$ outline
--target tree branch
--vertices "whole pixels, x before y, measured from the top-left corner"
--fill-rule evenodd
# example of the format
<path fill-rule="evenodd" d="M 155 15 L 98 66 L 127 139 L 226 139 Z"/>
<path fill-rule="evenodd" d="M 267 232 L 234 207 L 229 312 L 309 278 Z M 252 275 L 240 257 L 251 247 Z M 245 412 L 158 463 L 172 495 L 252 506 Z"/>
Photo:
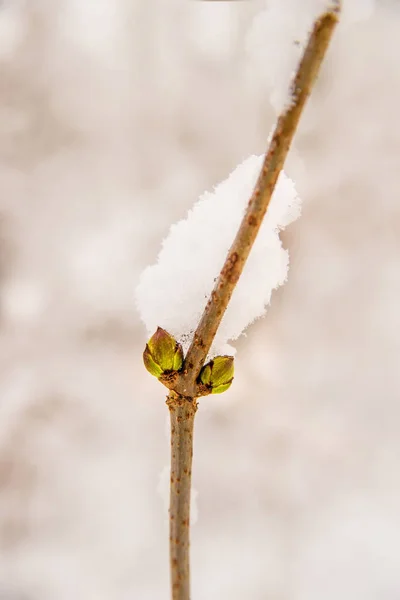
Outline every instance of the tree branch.
<path fill-rule="evenodd" d="M 302 112 L 315 81 L 338 18 L 340 7 L 339 1 L 334 1 L 332 9 L 317 19 L 292 84 L 288 106 L 279 118 L 270 143 L 258 180 L 241 224 L 192 340 L 182 370 L 174 372 L 174 377 L 163 381 L 171 390 L 167 402 L 171 418 L 171 482 L 170 505 L 170 547 L 172 600 L 190 600 L 189 547 L 190 498 L 191 490 L 191 469 L 193 449 L 193 432 L 194 418 L 197 408 L 196 398 L 205 393 L 197 381 L 200 372 L 235 287 L 243 269 L 257 235 L 288 152 Z"/>
<path fill-rule="evenodd" d="M 262 222 L 291 144 L 302 112 L 317 76 L 339 15 L 339 4 L 337 1 L 332 9 L 317 19 L 292 84 L 287 108 L 279 118 L 272 137 L 258 180 L 239 229 L 209 299 L 197 328 L 186 356 L 184 370 L 185 375 L 175 389 L 188 396 L 195 395 L 195 383 L 212 343 L 235 287 L 241 274 Z"/>
<path fill-rule="evenodd" d="M 193 435 L 194 419 L 197 408 L 196 400 L 191 401 L 180 397 L 171 390 L 167 402 L 170 411 L 171 429 L 171 465 L 170 488 L 170 562 L 172 593 L 173 600 L 188 600 L 190 596 L 189 549 L 190 517 L 191 477 L 193 446 Z"/>

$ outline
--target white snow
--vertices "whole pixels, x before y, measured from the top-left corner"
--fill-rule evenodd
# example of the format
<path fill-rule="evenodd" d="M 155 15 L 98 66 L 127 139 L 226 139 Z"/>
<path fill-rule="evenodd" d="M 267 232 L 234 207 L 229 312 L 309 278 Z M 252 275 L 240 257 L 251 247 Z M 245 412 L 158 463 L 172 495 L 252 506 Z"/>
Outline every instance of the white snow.
<path fill-rule="evenodd" d="M 187 346 L 203 311 L 239 226 L 262 165 L 264 156 L 250 156 L 223 182 L 218 185 L 213 192 L 203 194 L 185 219 L 172 226 L 168 236 L 164 241 L 156 264 L 145 269 L 141 276 L 136 292 L 137 305 L 142 319 L 150 336 L 160 325 Z M 282 172 L 257 238 L 222 321 L 211 350 L 211 355 L 233 353 L 234 349 L 227 345 L 227 341 L 237 339 L 248 325 L 264 314 L 271 298 L 272 291 L 284 283 L 288 270 L 288 252 L 282 246 L 278 232 L 300 215 L 300 203 L 293 182 Z"/>

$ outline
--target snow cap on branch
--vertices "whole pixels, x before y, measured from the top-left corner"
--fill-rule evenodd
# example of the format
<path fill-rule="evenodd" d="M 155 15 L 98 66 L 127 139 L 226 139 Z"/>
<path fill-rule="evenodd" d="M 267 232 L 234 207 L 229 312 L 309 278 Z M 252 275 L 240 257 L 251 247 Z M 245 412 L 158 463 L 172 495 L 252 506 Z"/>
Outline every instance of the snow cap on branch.
<path fill-rule="evenodd" d="M 228 179 L 218 185 L 212 193 L 204 193 L 189 212 L 187 218 L 172 226 L 168 236 L 164 241 L 156 264 L 145 269 L 141 276 L 136 291 L 137 307 L 150 337 L 159 325 L 173 335 L 186 350 L 219 274 L 237 231 L 258 177 L 264 156 L 251 156 L 238 166 Z M 272 291 L 285 282 L 288 269 L 288 252 L 282 248 L 278 232 L 300 215 L 300 203 L 293 183 L 282 171 L 260 231 L 224 316 L 209 355 L 233 354 L 234 350 L 226 342 L 238 338 L 248 325 L 265 313 L 270 300 Z"/>

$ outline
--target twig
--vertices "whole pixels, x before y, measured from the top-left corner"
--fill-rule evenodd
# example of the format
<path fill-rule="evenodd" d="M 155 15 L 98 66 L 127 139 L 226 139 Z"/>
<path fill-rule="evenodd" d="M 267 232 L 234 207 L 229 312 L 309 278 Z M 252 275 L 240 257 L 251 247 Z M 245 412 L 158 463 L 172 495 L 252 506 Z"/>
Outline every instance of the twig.
<path fill-rule="evenodd" d="M 185 383 L 187 392 L 193 387 L 204 362 L 237 282 L 241 274 L 262 222 L 289 149 L 302 112 L 316 78 L 338 18 L 338 7 L 321 16 L 315 23 L 306 48 L 291 87 L 288 107 L 278 119 L 258 180 L 241 224 L 196 330 L 185 359 L 187 374 Z"/>
<path fill-rule="evenodd" d="M 193 446 L 193 433 L 194 419 L 197 408 L 196 400 L 190 401 L 179 396 L 171 390 L 167 402 L 170 411 L 171 429 L 171 466 L 170 489 L 170 551 L 172 598 L 176 600 L 187 600 L 190 596 L 189 547 L 190 521 L 191 477 Z"/>
<path fill-rule="evenodd" d="M 197 406 L 196 399 L 204 393 L 197 380 L 233 291 L 243 270 L 267 209 L 279 175 L 281 171 L 305 104 L 315 81 L 339 15 L 340 6 L 337 0 L 330 10 L 317 19 L 292 84 L 289 104 L 278 120 L 258 180 L 239 229 L 197 328 L 185 359 L 183 370 L 176 374 L 176 378 L 167 385 L 171 390 L 167 402 L 171 417 L 171 484 L 170 507 L 170 543 L 172 600 L 190 600 L 189 545 L 189 532 L 192 454 L 193 450 L 193 424 Z"/>

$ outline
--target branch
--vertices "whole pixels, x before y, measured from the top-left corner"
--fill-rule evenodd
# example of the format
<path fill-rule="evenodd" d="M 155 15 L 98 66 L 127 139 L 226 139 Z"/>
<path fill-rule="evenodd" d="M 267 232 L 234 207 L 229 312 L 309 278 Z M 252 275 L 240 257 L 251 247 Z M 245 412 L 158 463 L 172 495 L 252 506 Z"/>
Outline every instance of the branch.
<path fill-rule="evenodd" d="M 197 408 L 196 398 L 204 394 L 204 390 L 197 381 L 202 367 L 235 287 L 244 267 L 261 225 L 298 124 L 302 112 L 317 76 L 339 15 L 340 3 L 335 0 L 332 9 L 317 19 L 292 84 L 288 107 L 279 118 L 264 161 L 263 166 L 243 219 L 195 333 L 182 369 L 169 372 L 168 378 L 157 375 L 157 365 L 153 365 L 156 375 L 171 390 L 167 400 L 171 419 L 171 482 L 170 505 L 170 545 L 172 600 L 190 600 L 189 545 L 190 500 L 194 418 Z M 180 351 L 172 344 L 171 356 Z"/>
<path fill-rule="evenodd" d="M 190 596 L 189 549 L 190 519 L 191 477 L 193 446 L 193 435 L 194 419 L 197 408 L 196 400 L 190 403 L 187 399 L 181 398 L 171 391 L 167 401 L 170 412 L 171 428 L 171 465 L 170 488 L 170 508 L 169 512 L 170 524 L 170 557 L 172 596 L 173 600 L 188 600 Z"/>
<path fill-rule="evenodd" d="M 339 15 L 339 3 L 335 2 L 331 10 L 317 19 L 292 84 L 288 106 L 278 120 L 256 185 L 241 224 L 201 318 L 186 356 L 184 368 L 184 376 L 175 389 L 185 395 L 195 395 L 196 380 L 203 365 L 235 287 L 242 272 L 261 225 L 295 133 L 303 109 L 316 79 Z"/>

